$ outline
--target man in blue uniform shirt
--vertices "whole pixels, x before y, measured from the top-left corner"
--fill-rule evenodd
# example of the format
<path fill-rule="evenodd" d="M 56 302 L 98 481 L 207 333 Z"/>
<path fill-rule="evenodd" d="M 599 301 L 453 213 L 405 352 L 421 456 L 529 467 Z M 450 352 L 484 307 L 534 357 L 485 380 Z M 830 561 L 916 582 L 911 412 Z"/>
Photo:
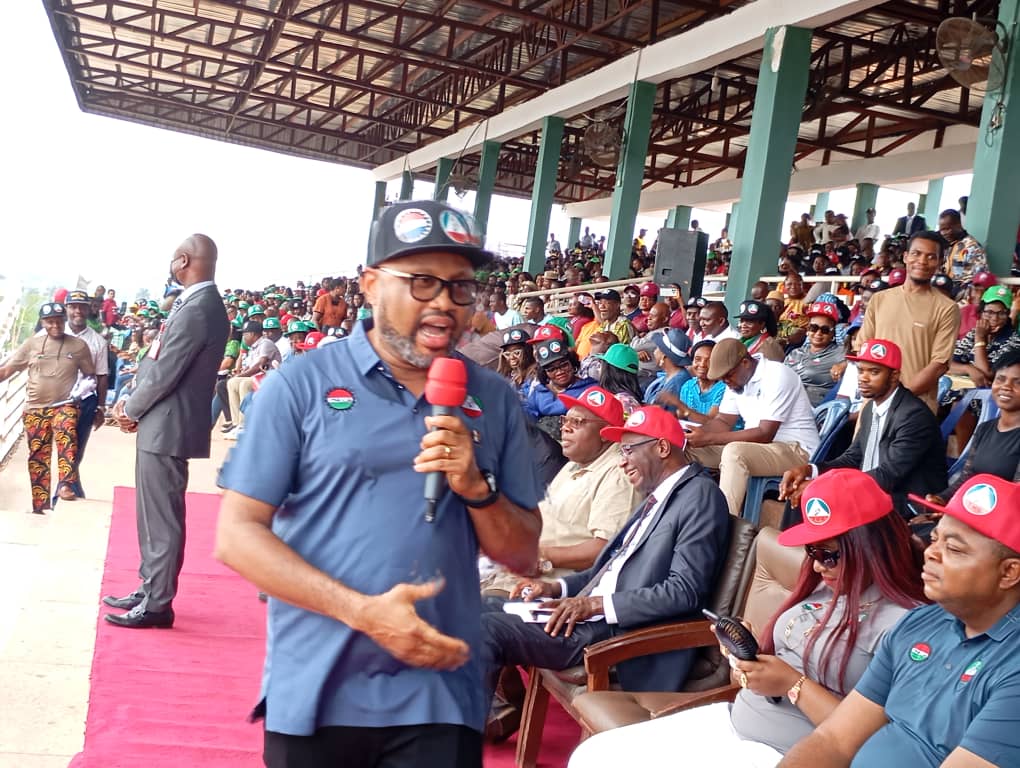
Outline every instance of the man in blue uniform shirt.
<path fill-rule="evenodd" d="M 539 491 L 518 396 L 496 375 L 468 361 L 467 398 L 455 416 L 433 416 L 423 395 L 428 367 L 438 357 L 450 356 L 473 313 L 477 289 L 473 273 L 489 258 L 466 216 L 443 203 L 416 200 L 385 207 L 373 228 L 362 286 L 374 314 L 346 339 L 302 356 L 267 379 L 246 420 L 246 430 L 221 474 L 222 498 L 216 556 L 269 594 L 267 652 L 257 716 L 264 716 L 266 766 L 481 766 L 481 735 L 487 710 L 477 653 L 480 631 L 477 550 L 517 572 L 534 568 L 541 524 L 537 506 Z M 440 498 L 434 523 L 424 520 L 424 472 L 444 472 L 448 490 Z"/>
<path fill-rule="evenodd" d="M 1020 585 L 1020 485 L 980 473 L 963 485 L 943 509 L 912 495 L 912 500 L 933 508 L 942 516 L 926 552 L 922 577 L 926 594 L 935 604 L 910 611 L 883 639 L 876 654 L 857 686 L 816 731 L 792 749 L 780 764 L 786 768 L 852 766 L 856 768 L 928 768 L 982 768 L 1020 765 Z"/>

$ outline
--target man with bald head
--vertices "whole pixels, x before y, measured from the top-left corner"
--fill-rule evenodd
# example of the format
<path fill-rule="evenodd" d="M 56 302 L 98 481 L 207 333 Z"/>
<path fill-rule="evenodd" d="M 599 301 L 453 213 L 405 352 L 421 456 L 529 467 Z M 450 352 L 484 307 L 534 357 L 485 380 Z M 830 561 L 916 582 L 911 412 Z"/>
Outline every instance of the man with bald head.
<path fill-rule="evenodd" d="M 655 362 L 655 353 L 656 347 L 655 338 L 660 335 L 668 328 L 671 312 L 668 304 L 664 302 L 658 302 L 651 305 L 646 317 L 647 330 L 632 341 L 630 345 L 638 354 L 639 362 L 639 382 L 644 389 L 656 376 L 659 369 Z"/>
<path fill-rule="evenodd" d="M 217 253 L 213 240 L 197 233 L 186 239 L 174 252 L 169 268 L 171 279 L 184 287 L 138 368 L 130 397 L 117 403 L 112 413 L 123 432 L 137 432 L 136 455 L 136 511 L 141 562 L 140 569 L 141 585 L 125 597 L 104 596 L 103 603 L 128 612 L 123 614 L 106 614 L 105 619 L 114 625 L 132 628 L 171 627 L 175 619 L 172 605 L 183 560 L 185 533 L 185 493 L 188 477 L 188 459 L 210 456 L 211 402 L 230 323 L 214 281 Z"/>

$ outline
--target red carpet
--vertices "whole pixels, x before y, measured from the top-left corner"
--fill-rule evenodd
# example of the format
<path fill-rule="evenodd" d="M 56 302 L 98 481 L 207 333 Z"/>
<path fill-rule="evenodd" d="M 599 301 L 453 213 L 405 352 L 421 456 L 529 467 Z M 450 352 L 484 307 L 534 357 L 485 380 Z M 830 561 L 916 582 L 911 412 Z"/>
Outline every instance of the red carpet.
<path fill-rule="evenodd" d="M 97 630 L 84 750 L 72 760 L 70 768 L 255 768 L 261 765 L 261 727 L 245 720 L 258 695 L 264 649 L 265 611 L 252 586 L 212 558 L 218 494 L 188 494 L 188 538 L 179 594 L 175 602 L 176 621 L 173 630 L 131 630 L 115 627 L 100 619 Z M 127 594 L 137 586 L 138 553 L 133 488 L 115 488 L 113 514 L 101 594 Z M 552 701 L 539 765 L 554 768 L 564 766 L 579 737 L 578 727 Z M 513 768 L 515 738 L 485 750 L 485 768 Z"/>

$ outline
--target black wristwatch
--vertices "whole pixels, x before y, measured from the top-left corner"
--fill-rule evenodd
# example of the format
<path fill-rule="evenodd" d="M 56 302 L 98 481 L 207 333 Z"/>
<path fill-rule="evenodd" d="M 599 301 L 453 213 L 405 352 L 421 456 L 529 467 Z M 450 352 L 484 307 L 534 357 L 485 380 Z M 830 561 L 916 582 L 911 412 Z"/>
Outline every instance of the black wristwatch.
<path fill-rule="evenodd" d="M 457 494 L 458 498 L 468 507 L 475 508 L 483 508 L 492 505 L 498 498 L 500 494 L 495 476 L 490 472 L 482 470 L 481 473 L 489 489 L 490 493 L 484 498 L 477 500 L 468 499 Z"/>

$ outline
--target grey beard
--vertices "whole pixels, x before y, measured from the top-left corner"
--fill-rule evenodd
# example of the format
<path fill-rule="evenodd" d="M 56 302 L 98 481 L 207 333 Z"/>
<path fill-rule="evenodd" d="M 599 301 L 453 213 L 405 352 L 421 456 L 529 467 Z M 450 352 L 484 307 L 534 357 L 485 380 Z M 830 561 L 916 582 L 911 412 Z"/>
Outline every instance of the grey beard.
<path fill-rule="evenodd" d="M 428 369 L 434 359 L 431 355 L 420 353 L 415 349 L 414 338 L 419 326 L 415 326 L 410 337 L 401 336 L 389 322 L 384 306 L 375 306 L 373 313 L 373 321 L 382 341 L 394 351 L 406 362 L 414 367 L 421 369 Z M 446 354 L 451 354 L 455 349 L 459 338 L 452 338 Z"/>

